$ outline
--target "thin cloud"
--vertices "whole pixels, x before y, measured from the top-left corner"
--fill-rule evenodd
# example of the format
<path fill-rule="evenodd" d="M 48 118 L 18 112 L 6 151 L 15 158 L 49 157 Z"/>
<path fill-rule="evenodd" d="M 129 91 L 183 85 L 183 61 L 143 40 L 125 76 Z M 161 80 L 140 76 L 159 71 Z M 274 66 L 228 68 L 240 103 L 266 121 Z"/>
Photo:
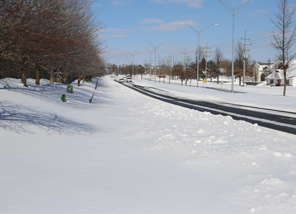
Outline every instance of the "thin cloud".
<path fill-rule="evenodd" d="M 179 42 L 179 45 L 187 47 L 191 47 L 195 45 L 184 42 L 181 42 L 180 44 Z"/>
<path fill-rule="evenodd" d="M 269 10 L 265 9 L 263 10 L 259 10 L 255 11 L 255 14 L 247 14 L 247 16 L 252 17 L 257 17 L 258 15 L 265 14 L 269 12 Z"/>
<path fill-rule="evenodd" d="M 102 32 L 107 34 L 108 35 L 103 35 L 104 40 L 105 39 L 115 38 L 119 38 L 130 37 L 127 34 L 127 32 L 129 32 L 132 30 L 124 29 L 119 29 L 109 28 L 107 29 L 103 29 Z"/>
<path fill-rule="evenodd" d="M 202 8 L 202 2 L 203 4 L 204 0 L 148 0 L 148 2 L 158 3 L 162 3 L 177 4 L 185 4 L 187 7 L 192 8 Z"/>
<path fill-rule="evenodd" d="M 231 0 L 233 1 L 229 1 L 229 3 L 239 6 L 239 5 L 244 4 L 249 1 L 249 0 Z M 253 2 L 253 0 L 250 0 L 249 4 L 251 2 Z M 223 3 L 228 3 L 226 1 Z"/>
<path fill-rule="evenodd" d="M 125 5 L 129 3 L 134 3 L 134 1 L 132 0 L 115 0 L 111 1 L 111 4 L 115 6 L 121 6 Z"/>
<path fill-rule="evenodd" d="M 269 10 L 267 9 L 263 10 L 257 10 L 256 13 L 259 14 L 264 14 L 269 12 Z"/>
<path fill-rule="evenodd" d="M 147 27 L 140 27 L 141 29 L 149 31 L 174 31 L 179 30 L 185 27 L 185 26 L 180 24 L 181 22 L 186 23 L 192 26 L 198 25 L 199 24 L 191 20 L 181 21 L 176 21 L 167 23 L 161 20 L 154 19 L 147 19 L 140 22 L 143 23 L 143 22 L 146 24 L 155 23 L 159 24 L 157 26 Z M 157 20 L 157 22 L 155 21 Z"/>
<path fill-rule="evenodd" d="M 148 18 L 149 19 L 145 19 L 140 22 L 140 24 L 144 24 L 159 23 L 164 23 L 164 21 L 158 19 Z"/>

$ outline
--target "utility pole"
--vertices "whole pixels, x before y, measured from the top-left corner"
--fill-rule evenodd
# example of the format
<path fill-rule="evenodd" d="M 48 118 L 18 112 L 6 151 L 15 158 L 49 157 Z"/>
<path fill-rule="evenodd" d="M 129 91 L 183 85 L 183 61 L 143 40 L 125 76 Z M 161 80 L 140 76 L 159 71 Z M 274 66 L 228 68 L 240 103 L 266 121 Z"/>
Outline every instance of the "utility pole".
<path fill-rule="evenodd" d="M 240 38 L 244 40 L 244 45 L 243 43 L 244 47 L 244 53 L 243 58 L 244 56 L 243 63 L 243 86 L 244 88 L 245 80 L 245 68 L 246 58 L 248 58 L 248 55 L 246 55 L 246 51 L 250 51 L 250 49 L 246 49 L 246 46 L 249 45 L 251 46 L 253 44 L 246 44 L 246 41 L 252 39 L 250 38 L 246 38 L 246 30 L 245 33 L 245 38 Z"/>
<path fill-rule="evenodd" d="M 207 54 L 212 52 L 207 50 L 212 48 L 208 47 L 208 43 L 207 41 L 206 48 L 206 53 L 205 58 L 206 56 L 205 70 L 205 80 L 207 83 L 207 65 L 208 57 L 209 57 L 211 56 Z"/>

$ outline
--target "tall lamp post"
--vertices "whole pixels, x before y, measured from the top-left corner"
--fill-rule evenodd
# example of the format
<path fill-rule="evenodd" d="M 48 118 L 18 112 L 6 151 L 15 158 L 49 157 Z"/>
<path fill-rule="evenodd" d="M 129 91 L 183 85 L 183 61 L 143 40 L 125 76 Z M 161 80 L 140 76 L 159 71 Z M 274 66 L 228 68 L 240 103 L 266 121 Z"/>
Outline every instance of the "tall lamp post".
<path fill-rule="evenodd" d="M 234 30 L 235 16 L 241 11 L 243 7 L 245 7 L 248 2 L 250 2 L 250 0 L 248 0 L 242 5 L 235 9 L 233 7 L 233 9 L 228 6 L 220 0 L 218 0 L 224 7 L 233 17 L 233 26 L 232 43 L 232 78 L 231 93 L 235 92 L 234 91 Z"/>
<path fill-rule="evenodd" d="M 125 51 L 128 53 L 129 53 L 133 59 L 132 64 L 132 75 L 134 75 L 134 56 L 135 56 L 139 53 L 133 54 L 131 54 L 132 53 Z"/>
<path fill-rule="evenodd" d="M 128 64 L 129 62 L 131 57 L 132 56 L 128 57 L 127 56 L 123 54 L 126 58 L 128 60 Z"/>
<path fill-rule="evenodd" d="M 200 35 L 202 35 L 210 26 L 215 25 L 219 25 L 217 24 L 212 24 L 203 29 L 204 30 L 198 31 L 190 25 L 185 23 L 179 23 L 182 25 L 186 25 L 190 27 L 195 33 L 198 37 L 198 50 L 197 57 L 199 57 L 199 51 Z M 197 86 L 198 88 L 199 74 L 199 59 L 197 59 Z"/>
<path fill-rule="evenodd" d="M 127 61 L 125 59 L 121 58 L 120 58 L 124 63 L 123 65 L 126 65 L 125 61 Z M 123 66 L 123 67 L 124 67 L 125 66 Z"/>
<path fill-rule="evenodd" d="M 144 47 L 141 48 L 145 48 L 150 54 L 150 64 L 149 69 L 150 67 L 149 71 L 150 77 L 150 82 L 151 80 L 151 64 L 152 52 L 153 54 L 154 50 L 151 51 Z"/>
<path fill-rule="evenodd" d="M 163 43 L 167 43 L 168 42 L 163 42 L 158 45 L 159 46 L 154 46 L 150 43 L 147 41 L 145 41 L 143 42 L 147 42 L 150 46 L 154 48 L 155 54 L 155 83 L 156 81 L 156 51 Z"/>

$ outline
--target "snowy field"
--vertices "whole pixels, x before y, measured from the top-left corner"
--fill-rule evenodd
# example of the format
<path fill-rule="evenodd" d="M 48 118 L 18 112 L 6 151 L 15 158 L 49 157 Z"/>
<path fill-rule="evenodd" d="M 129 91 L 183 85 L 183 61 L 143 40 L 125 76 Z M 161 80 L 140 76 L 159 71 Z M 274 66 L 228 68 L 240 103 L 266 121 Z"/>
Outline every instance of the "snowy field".
<path fill-rule="evenodd" d="M 241 121 L 235 121 L 231 117 L 217 116 L 176 106 L 147 97 L 113 81 L 110 77 L 99 78 L 99 84 L 92 103 L 88 101 L 94 91 L 94 83 L 85 83 L 79 88 L 74 84 L 74 94 L 65 93 L 66 86 L 60 84 L 50 85 L 47 80 L 41 80 L 41 86 L 35 86 L 33 79 L 28 80 L 28 88 L 22 87 L 18 79 L 0 79 L 0 134 L 1 138 L 0 151 L 0 213 L 296 213 L 296 136 L 279 132 Z M 254 103 L 261 106 L 295 111 L 295 96 L 280 97 L 280 91 L 264 94 L 265 87 L 253 87 L 254 93 L 244 94 L 233 94 L 200 88 L 194 92 L 192 87 L 154 83 L 173 94 L 186 95 L 193 98 L 250 104 Z M 137 84 L 151 86 L 152 82 L 136 80 Z M 62 94 L 67 94 L 67 102 L 63 103 L 60 99 Z M 288 89 L 288 96 L 293 91 Z M 280 89 L 268 88 L 274 91 Z"/>

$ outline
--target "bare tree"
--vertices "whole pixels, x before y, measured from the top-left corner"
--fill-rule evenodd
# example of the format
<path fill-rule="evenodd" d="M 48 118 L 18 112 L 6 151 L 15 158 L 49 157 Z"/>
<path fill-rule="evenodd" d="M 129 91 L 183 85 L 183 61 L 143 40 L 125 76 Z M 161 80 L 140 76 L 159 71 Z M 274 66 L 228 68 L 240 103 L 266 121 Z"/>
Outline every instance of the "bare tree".
<path fill-rule="evenodd" d="M 234 75 L 239 78 L 239 85 L 241 85 L 241 80 L 243 76 L 243 70 L 244 56 L 244 52 L 243 48 L 239 42 L 238 42 L 235 50 L 235 54 L 234 71 Z M 253 75 L 253 71 L 252 67 L 251 58 L 250 54 L 248 54 L 248 58 L 245 58 L 245 72 L 246 76 L 251 76 Z M 231 71 L 227 70 L 226 75 L 232 76 L 231 75 Z"/>
<path fill-rule="evenodd" d="M 284 85 L 283 96 L 287 95 L 286 94 L 286 81 L 287 71 L 292 59 L 296 56 L 296 53 L 292 53 L 291 48 L 294 45 L 296 37 L 296 27 L 293 22 L 293 17 L 296 11 L 296 8 L 293 9 L 289 8 L 289 0 L 280 0 L 277 3 L 278 8 L 279 12 L 275 15 L 275 19 L 271 19 L 271 20 L 277 29 L 277 30 L 272 33 L 273 40 L 271 43 L 274 48 L 280 52 L 279 54 L 282 59 L 283 67 L 284 81 Z"/>
<path fill-rule="evenodd" d="M 219 83 L 219 77 L 221 73 L 221 62 L 222 62 L 224 57 L 223 56 L 222 50 L 218 47 L 217 46 L 214 52 L 214 56 L 213 57 L 215 65 L 213 67 L 213 76 L 216 77 L 217 77 L 217 83 Z"/>
<path fill-rule="evenodd" d="M 55 81 L 62 82 L 70 73 L 75 74 L 79 81 L 88 77 L 96 75 L 100 75 L 105 72 L 105 63 L 102 57 L 102 44 L 97 35 L 104 26 L 101 22 L 94 21 L 94 13 L 91 9 L 92 0 L 4 0 L 0 0 L 0 58 L 11 61 L 14 65 L 7 68 L 21 73 L 21 81 L 26 86 L 26 72 L 28 68 L 35 68 L 36 72 L 36 84 L 39 84 L 39 72 L 40 68 L 46 71 L 50 74 L 50 82 L 52 85 Z"/>

